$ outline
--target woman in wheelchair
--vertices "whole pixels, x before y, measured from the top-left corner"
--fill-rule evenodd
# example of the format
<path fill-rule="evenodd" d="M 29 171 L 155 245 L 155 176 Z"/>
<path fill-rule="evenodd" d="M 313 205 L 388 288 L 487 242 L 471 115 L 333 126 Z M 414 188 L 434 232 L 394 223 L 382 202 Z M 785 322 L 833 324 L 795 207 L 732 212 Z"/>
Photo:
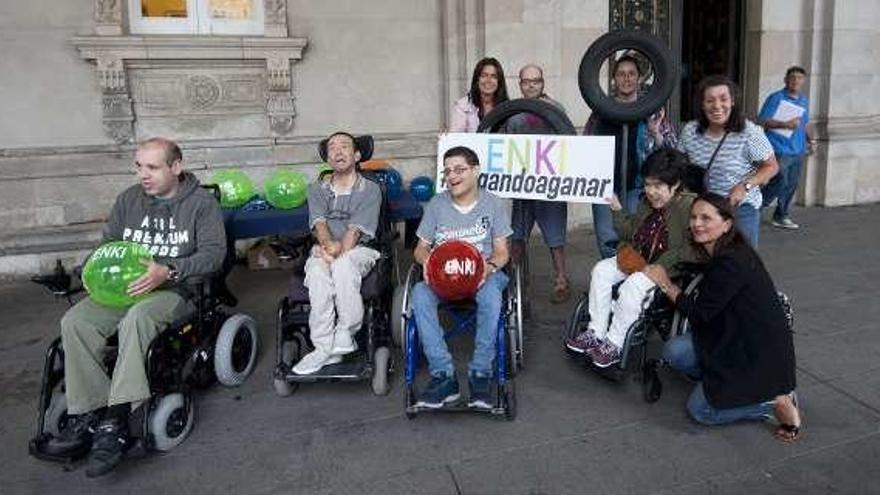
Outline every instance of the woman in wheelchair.
<path fill-rule="evenodd" d="M 571 351 L 585 355 L 597 367 L 606 368 L 620 362 L 621 351 L 628 329 L 638 318 L 647 294 L 657 286 L 644 272 L 648 264 L 657 264 L 673 275 L 679 262 L 692 258 L 687 227 L 694 194 L 681 190 L 681 176 L 687 163 L 686 155 L 672 149 L 661 149 L 650 155 L 645 161 L 643 170 L 645 194 L 635 215 L 626 215 L 616 197 L 608 199 L 614 215 L 615 228 L 624 242 L 619 248 L 616 256 L 598 262 L 593 268 L 588 298 L 589 322 L 585 330 L 566 339 L 565 345 Z M 617 300 L 612 302 L 612 286 L 622 282 Z"/>
<path fill-rule="evenodd" d="M 508 238 L 512 232 L 507 212 L 497 197 L 478 188 L 480 169 L 477 155 L 467 147 L 453 147 L 444 154 L 444 177 L 448 191 L 434 197 L 427 205 L 417 233 L 419 240 L 414 252 L 415 261 L 424 266 L 434 246 L 445 241 L 457 239 L 466 241 L 476 246 L 486 261 L 483 281 L 476 295 L 477 313 L 475 348 L 469 367 L 469 408 L 492 409 L 490 386 L 493 374 L 493 360 L 496 350 L 496 332 L 503 303 L 502 295 L 509 279 L 500 269 L 509 261 Z M 438 315 L 439 298 L 425 282 L 419 282 L 413 289 L 412 308 L 423 350 L 428 360 L 430 380 L 416 403 L 416 407 L 439 408 L 459 400 L 459 388 L 452 357 L 448 349 Z"/>
<path fill-rule="evenodd" d="M 795 395 L 795 360 L 792 333 L 772 280 L 758 255 L 735 225 L 735 210 L 728 199 L 713 193 L 704 193 L 693 203 L 690 226 L 698 254 L 709 263 L 696 291 L 686 295 L 672 282 L 663 267 L 653 266 L 646 270 L 647 275 L 689 320 L 693 332 L 671 339 L 666 345 L 663 356 L 671 367 L 699 380 L 687 402 L 687 410 L 697 422 L 711 426 L 742 420 L 768 419 L 773 413 L 779 424 L 773 435 L 780 441 L 791 442 L 800 437 L 801 419 Z"/>

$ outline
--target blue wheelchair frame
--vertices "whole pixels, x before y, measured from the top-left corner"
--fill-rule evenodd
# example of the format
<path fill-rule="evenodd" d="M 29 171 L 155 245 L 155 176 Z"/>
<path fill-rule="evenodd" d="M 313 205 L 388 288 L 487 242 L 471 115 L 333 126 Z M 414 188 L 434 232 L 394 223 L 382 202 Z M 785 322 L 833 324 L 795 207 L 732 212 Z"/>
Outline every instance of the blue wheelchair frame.
<path fill-rule="evenodd" d="M 515 420 L 516 412 L 515 385 L 513 380 L 518 362 L 517 356 L 522 354 L 520 342 L 513 342 L 521 337 L 521 328 L 516 328 L 517 332 L 509 331 L 508 318 L 518 316 L 510 302 L 510 289 L 519 290 L 521 286 L 519 282 L 519 267 L 513 267 L 508 287 L 504 291 L 505 302 L 499 315 L 496 331 L 496 349 L 494 363 L 494 384 L 496 391 L 493 408 L 487 410 L 470 408 L 461 400 L 438 409 L 426 408 L 416 406 L 415 380 L 418 372 L 422 351 L 419 339 L 416 321 L 408 307 L 403 314 L 404 324 L 403 347 L 405 370 L 405 412 L 407 418 L 412 419 L 420 411 L 468 412 L 484 412 L 493 415 L 502 415 L 508 420 Z M 476 312 L 472 309 L 473 301 L 459 303 L 441 302 L 437 311 L 444 311 L 452 318 L 452 328 L 445 331 L 444 336 L 446 340 L 465 334 L 473 334 L 476 330 Z M 414 285 L 421 271 L 414 263 L 410 268 L 406 283 L 407 291 Z"/>

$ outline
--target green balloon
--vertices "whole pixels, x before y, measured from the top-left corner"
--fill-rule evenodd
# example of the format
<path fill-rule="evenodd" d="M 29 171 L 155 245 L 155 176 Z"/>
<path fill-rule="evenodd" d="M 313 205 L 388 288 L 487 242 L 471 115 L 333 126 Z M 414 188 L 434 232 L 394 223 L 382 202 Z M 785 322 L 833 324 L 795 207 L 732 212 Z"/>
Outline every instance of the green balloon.
<path fill-rule="evenodd" d="M 211 183 L 217 184 L 220 189 L 221 195 L 221 206 L 224 208 L 237 208 L 242 206 L 254 196 L 256 190 L 252 181 L 243 171 L 236 169 L 228 169 L 226 170 L 219 170 L 212 175 L 211 179 Z"/>
<path fill-rule="evenodd" d="M 301 172 L 285 168 L 280 168 L 273 171 L 267 179 L 265 183 L 265 192 L 266 200 L 274 207 L 280 209 L 292 209 L 301 206 L 306 200 L 308 187 L 306 178 Z"/>
<path fill-rule="evenodd" d="M 92 299 L 99 304 L 106 306 L 118 308 L 125 308 L 150 295 L 148 294 L 132 297 L 127 294 L 127 290 L 130 283 L 146 273 L 147 267 L 140 261 L 144 259 L 152 261 L 152 256 L 147 248 L 139 244 L 127 241 L 112 241 L 99 246 L 91 255 L 84 266 L 82 276 L 83 284 Z"/>

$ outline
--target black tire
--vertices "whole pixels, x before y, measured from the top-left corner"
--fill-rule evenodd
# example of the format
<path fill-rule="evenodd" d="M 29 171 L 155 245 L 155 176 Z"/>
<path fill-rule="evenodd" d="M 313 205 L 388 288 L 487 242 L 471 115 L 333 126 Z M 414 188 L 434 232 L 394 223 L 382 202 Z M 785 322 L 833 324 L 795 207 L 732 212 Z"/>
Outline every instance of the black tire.
<path fill-rule="evenodd" d="M 552 104 L 539 99 L 527 99 L 521 98 L 506 101 L 493 108 L 491 112 L 484 117 L 478 128 L 477 132 L 495 132 L 512 116 L 522 113 L 532 113 L 541 118 L 558 135 L 576 135 L 577 133 L 574 126 L 564 111 Z"/>
<path fill-rule="evenodd" d="M 504 416 L 507 421 L 512 421 L 516 419 L 517 411 L 517 403 L 515 382 L 512 380 L 508 380 L 504 388 L 504 395 L 503 399 L 504 411 Z"/>
<path fill-rule="evenodd" d="M 63 390 L 63 386 L 59 383 L 52 392 L 50 402 L 45 412 L 43 419 L 43 427 L 45 432 L 53 436 L 58 436 L 65 428 L 69 417 L 67 410 L 66 394 Z"/>
<path fill-rule="evenodd" d="M 657 369 L 659 364 L 656 359 L 650 359 L 645 362 L 642 371 L 642 385 L 643 399 L 649 403 L 654 403 L 658 401 L 662 394 L 662 382 L 660 379 Z"/>
<path fill-rule="evenodd" d="M 565 346 L 565 340 L 568 338 L 575 338 L 581 330 L 585 328 L 586 324 L 589 322 L 588 303 L 588 298 L 586 294 L 582 294 L 578 298 L 569 320 L 563 331 L 562 339 L 563 346 L 568 352 L 572 352 Z"/>
<path fill-rule="evenodd" d="M 645 33 L 632 31 L 614 31 L 605 34 L 592 43 L 582 58 L 579 69 L 578 80 L 580 91 L 587 105 L 604 118 L 619 122 L 638 122 L 650 116 L 667 102 L 678 81 L 678 70 L 673 61 L 670 51 L 659 38 Z M 633 103 L 620 103 L 602 90 L 600 83 L 599 76 L 602 65 L 614 51 L 633 49 L 645 55 L 652 64 L 654 76 L 654 81 L 647 93 Z"/>

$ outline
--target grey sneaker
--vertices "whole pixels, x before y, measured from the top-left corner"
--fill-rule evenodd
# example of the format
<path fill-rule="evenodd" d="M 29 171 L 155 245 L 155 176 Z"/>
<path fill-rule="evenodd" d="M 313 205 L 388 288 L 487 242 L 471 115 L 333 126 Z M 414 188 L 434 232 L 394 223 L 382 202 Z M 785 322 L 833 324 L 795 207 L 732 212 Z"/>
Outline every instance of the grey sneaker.
<path fill-rule="evenodd" d="M 607 368 L 620 362 L 620 349 L 613 344 L 607 341 L 603 341 L 597 346 L 590 350 L 590 356 L 594 365 L 600 368 Z"/>
<path fill-rule="evenodd" d="M 789 217 L 786 217 L 781 219 L 773 219 L 772 224 L 775 227 L 792 230 L 800 229 L 800 225 L 792 221 Z"/>
<path fill-rule="evenodd" d="M 467 407 L 481 409 L 492 409 L 491 389 L 491 378 L 487 376 L 470 375 L 469 380 L 469 388 L 470 396 Z"/>
<path fill-rule="evenodd" d="M 600 341 L 595 335 L 595 334 L 590 328 L 573 337 L 566 338 L 565 343 L 566 348 L 576 353 L 583 354 L 590 352 L 590 350 L 598 345 Z"/>

